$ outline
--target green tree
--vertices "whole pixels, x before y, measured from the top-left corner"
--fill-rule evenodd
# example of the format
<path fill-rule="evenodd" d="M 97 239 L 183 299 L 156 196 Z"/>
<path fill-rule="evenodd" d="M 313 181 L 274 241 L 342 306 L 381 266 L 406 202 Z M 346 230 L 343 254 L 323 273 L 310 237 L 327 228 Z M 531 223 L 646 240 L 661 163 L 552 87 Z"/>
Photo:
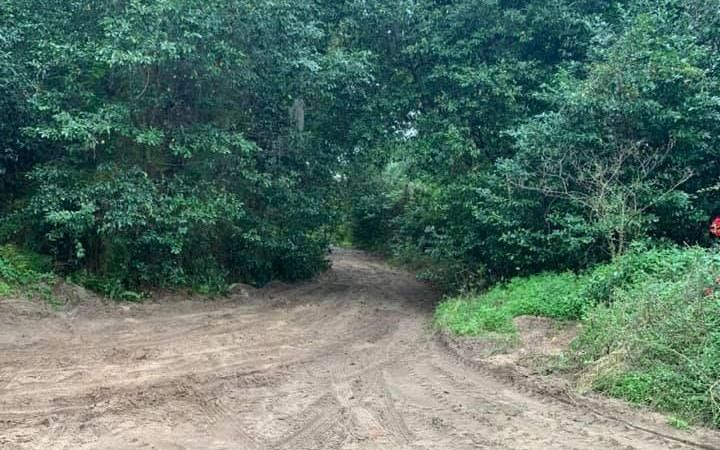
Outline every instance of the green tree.
<path fill-rule="evenodd" d="M 72 2 L 26 0 L 13 6 L 10 38 L 3 44 L 3 61 L 17 61 L 35 75 L 24 97 L 17 100 L 33 117 L 21 129 L 24 142 L 41 142 L 43 154 L 13 169 L 18 179 L 30 171 L 23 190 L 31 189 L 26 207 L 16 209 L 12 219 L 15 239 L 35 242 L 40 250 L 52 253 L 61 265 L 119 279 L 126 284 L 178 285 L 200 283 L 209 278 L 230 278 L 262 283 L 274 277 L 305 278 L 323 268 L 330 229 L 334 223 L 335 177 L 346 148 L 329 143 L 328 121 L 332 116 L 324 111 L 358 98 L 370 78 L 365 54 L 333 45 L 331 27 L 319 20 L 315 2 L 184 1 Z"/>

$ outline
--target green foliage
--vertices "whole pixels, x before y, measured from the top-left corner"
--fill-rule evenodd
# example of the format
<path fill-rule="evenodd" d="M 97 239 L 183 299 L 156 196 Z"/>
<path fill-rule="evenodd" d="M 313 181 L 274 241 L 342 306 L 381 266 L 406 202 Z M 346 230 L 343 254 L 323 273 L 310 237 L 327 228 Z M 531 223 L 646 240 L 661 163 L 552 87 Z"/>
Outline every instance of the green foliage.
<path fill-rule="evenodd" d="M 589 312 L 582 333 L 573 344 L 573 359 L 577 369 L 582 372 L 581 378 L 587 386 L 633 402 L 647 405 L 679 415 L 684 420 L 719 424 L 720 411 L 717 407 L 716 382 L 720 374 L 717 369 L 720 359 L 720 342 L 716 335 L 719 309 L 717 278 L 720 273 L 720 258 L 715 252 L 696 248 L 684 249 L 666 248 L 628 254 L 614 264 L 598 268 L 589 276 L 585 292 L 594 295 L 599 304 Z"/>
<path fill-rule="evenodd" d="M 677 415 L 684 420 L 720 424 L 717 383 L 720 378 L 720 336 L 718 332 L 720 309 L 717 280 L 720 273 L 720 257 L 716 252 L 693 248 L 685 250 L 675 249 L 655 250 L 631 257 L 616 266 L 624 275 L 611 291 L 607 299 L 611 303 L 601 303 L 588 314 L 582 333 L 573 344 L 575 365 L 583 372 L 582 380 L 590 387 L 630 401 L 651 406 Z M 598 275 L 600 279 L 606 276 L 608 268 L 601 268 Z"/>
<path fill-rule="evenodd" d="M 476 299 L 453 299 L 442 303 L 436 310 L 436 323 L 458 335 L 476 335 L 489 332 L 500 332 L 509 333 L 513 332 L 512 317 L 507 310 L 496 305 L 485 303 Z"/>
<path fill-rule="evenodd" d="M 0 211 L 7 212 L 0 224 L 0 240 L 24 243 L 53 257 L 63 272 L 85 271 L 98 289 L 116 294 L 146 286 L 193 286 L 202 291 L 222 291 L 222 286 L 236 279 L 260 285 L 274 278 L 293 280 L 310 277 L 326 267 L 326 247 L 337 220 L 338 175 L 353 158 L 353 140 L 333 125 L 342 111 L 350 114 L 372 82 L 367 50 L 344 46 L 335 38 L 334 25 L 323 21 L 325 10 L 311 2 L 270 1 L 148 2 L 79 2 L 23 0 L 3 8 L 0 35 L 0 93 L 2 118 L 0 129 Z"/>
<path fill-rule="evenodd" d="M 716 130 L 707 118 L 717 116 L 720 81 L 713 73 L 719 57 L 717 51 L 703 44 L 702 37 L 687 31 L 683 26 L 693 12 L 674 2 L 668 2 L 662 7 L 640 3 L 625 15 L 621 32 L 606 28 L 597 33 L 603 44 L 595 49 L 595 57 L 578 76 L 570 71 L 561 70 L 543 95 L 555 108 L 533 118 L 513 131 L 518 151 L 512 158 L 501 162 L 500 168 L 515 186 L 556 200 L 548 214 L 558 217 L 560 227 L 577 226 L 563 218 L 570 211 L 584 222 L 584 233 L 596 244 L 603 244 L 612 255 L 621 254 L 632 240 L 647 235 L 698 239 L 710 211 L 700 212 L 697 207 L 712 199 L 699 199 L 692 195 L 719 175 L 700 161 L 714 156 Z"/>
<path fill-rule="evenodd" d="M 355 181 L 358 185 L 350 186 L 350 190 L 353 195 L 350 200 L 349 217 L 349 228 L 351 241 L 356 247 L 372 250 L 385 250 L 389 249 L 397 225 L 394 220 L 401 212 L 410 194 L 410 189 L 405 183 L 403 172 L 404 168 L 397 164 L 389 164 L 381 174 L 367 173 L 364 179 Z"/>
<path fill-rule="evenodd" d="M 51 301 L 51 294 L 48 285 L 55 278 L 51 273 L 51 263 L 49 258 L 26 250 L 22 250 L 13 245 L 1 245 L 0 250 L 0 297 L 20 292 L 39 295 Z"/>
<path fill-rule="evenodd" d="M 677 417 L 673 416 L 671 416 L 667 421 L 668 424 L 678 429 L 683 430 L 687 430 L 690 428 L 690 424 L 686 421 Z"/>
<path fill-rule="evenodd" d="M 482 273 L 482 279 L 493 282 L 547 270 L 579 270 L 623 254 L 637 239 L 660 238 L 679 243 L 707 243 L 706 223 L 720 208 L 714 187 L 720 177 L 717 165 L 705 162 L 717 160 L 720 93 L 718 32 L 707 12 L 717 9 L 717 0 L 647 2 L 638 0 L 625 2 L 483 2 L 459 1 L 449 7 L 422 1 L 413 11 L 413 20 L 396 19 L 404 37 L 404 51 L 380 60 L 394 76 L 383 95 L 391 97 L 399 110 L 393 109 L 396 133 L 378 143 L 373 163 L 379 172 L 390 166 L 403 168 L 399 183 L 356 184 L 364 213 L 354 216 L 355 235 L 382 236 L 386 252 L 429 259 L 437 266 L 430 278 L 451 290 L 463 290 L 453 279 L 457 272 Z M 406 190 L 410 193 L 397 208 L 393 194 Z"/>
<path fill-rule="evenodd" d="M 395 216 L 394 211 L 395 206 L 393 201 L 386 192 L 379 190 L 373 193 L 369 192 L 359 196 L 355 200 L 352 207 L 351 228 L 351 238 L 353 243 L 360 248 L 369 249 L 382 249 L 387 247 L 389 242 L 392 238 L 392 231 L 393 227 L 392 220 Z"/>
<path fill-rule="evenodd" d="M 516 278 L 505 284 L 494 287 L 483 294 L 446 300 L 438 306 L 436 313 L 436 324 L 461 335 L 475 335 L 491 332 L 514 332 L 512 318 L 524 315 L 544 316 L 561 320 L 578 320 L 582 315 L 587 304 L 580 294 L 581 290 L 581 280 L 577 275 L 570 273 L 557 274 L 547 273 L 525 278 Z"/>
<path fill-rule="evenodd" d="M 512 318 L 521 315 L 535 315 L 564 320 L 583 320 L 582 332 L 573 343 L 567 368 L 578 372 L 581 386 L 675 414 L 680 427 L 688 421 L 720 425 L 720 393 L 717 386 L 720 374 L 720 256 L 712 249 L 667 247 L 647 249 L 637 246 L 628 254 L 579 276 L 570 273 L 546 274 L 514 279 L 507 284 L 496 286 L 483 294 L 446 300 L 437 307 L 435 323 L 459 335 L 485 335 L 489 333 L 514 333 Z"/>
<path fill-rule="evenodd" d="M 592 40 L 591 17 L 612 13 L 604 2 L 568 2 L 561 0 L 517 3 L 460 1 L 449 6 L 430 1 L 407 5 L 407 16 L 383 17 L 392 33 L 391 50 L 381 53 L 378 63 L 389 76 L 381 94 L 388 101 L 375 106 L 394 122 L 394 132 L 369 149 L 375 157 L 370 161 L 379 173 L 391 167 L 399 167 L 402 173 L 391 182 L 353 185 L 360 193 L 350 197 L 368 200 L 358 205 L 359 214 L 353 215 L 355 236 L 380 236 L 386 251 L 407 260 L 432 260 L 422 275 L 451 290 L 476 288 L 493 281 L 543 269 L 549 270 L 581 265 L 596 259 L 596 254 L 587 251 L 587 237 L 561 228 L 543 217 L 548 208 L 542 198 L 516 195 L 493 167 L 498 160 L 515 154 L 513 134 L 506 132 L 549 106 L 535 94 L 551 81 L 557 69 L 587 59 Z M 370 45 L 377 45 L 376 36 L 367 36 Z M 356 177 L 366 177 L 366 171 L 357 171 Z M 398 203 L 398 193 L 404 194 Z"/>
<path fill-rule="evenodd" d="M 584 277 L 582 296 L 593 303 L 604 303 L 608 304 L 614 301 L 614 293 L 619 290 L 624 289 L 646 279 L 674 280 L 685 277 L 688 271 L 696 265 L 698 260 L 706 256 L 706 250 L 698 248 L 681 249 L 673 246 L 657 246 L 648 249 L 646 245 L 638 244 L 631 248 L 630 252 L 617 258 L 610 264 L 597 266 Z"/>
<path fill-rule="evenodd" d="M 717 157 L 719 129 L 718 35 L 712 19 L 713 0 L 685 2 L 532 0 L 521 3 L 461 0 L 449 5 L 428 1 L 385 2 L 248 1 L 82 2 L 23 0 L 5 6 L 0 31 L 0 241 L 22 243 L 51 256 L 68 272 L 80 270 L 120 281 L 123 287 L 218 284 L 220 278 L 261 284 L 273 278 L 308 278 L 325 267 L 325 247 L 342 226 L 355 244 L 418 263 L 424 277 L 451 291 L 473 290 L 490 283 L 547 270 L 580 269 L 623 253 L 631 241 L 648 236 L 680 242 L 703 242 L 706 218 L 720 206 L 710 189 L 720 178 L 717 165 L 704 163 Z"/>
<path fill-rule="evenodd" d="M 122 280 L 115 278 L 95 276 L 87 273 L 78 272 L 70 275 L 69 280 L 113 300 L 126 301 L 132 301 L 137 302 L 143 300 L 143 294 L 134 291 L 128 290 L 123 286 Z"/>
<path fill-rule="evenodd" d="M 49 257 L 23 249 L 11 244 L 8 244 L 0 246 L 0 257 L 9 262 L 20 270 L 38 272 L 47 272 L 52 270 L 52 262 Z"/>

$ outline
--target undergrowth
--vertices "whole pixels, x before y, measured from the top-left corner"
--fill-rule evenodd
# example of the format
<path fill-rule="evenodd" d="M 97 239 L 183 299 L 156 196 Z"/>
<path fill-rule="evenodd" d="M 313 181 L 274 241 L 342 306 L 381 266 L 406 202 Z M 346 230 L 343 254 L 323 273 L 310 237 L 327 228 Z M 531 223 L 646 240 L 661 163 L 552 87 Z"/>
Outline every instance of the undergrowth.
<path fill-rule="evenodd" d="M 621 284 L 610 293 L 609 300 L 594 307 L 584 322 L 583 332 L 573 343 L 571 353 L 581 388 L 597 390 L 637 403 L 675 414 L 678 420 L 705 423 L 720 427 L 720 283 L 720 255 L 714 251 L 691 249 L 647 253 L 641 258 L 643 263 L 655 262 L 636 271 L 634 282 Z"/>
<path fill-rule="evenodd" d="M 132 302 L 141 302 L 152 294 L 143 289 L 141 285 L 129 287 L 122 281 L 122 277 L 109 275 L 103 276 L 89 273 L 85 271 L 80 271 L 67 276 L 70 281 L 113 300 Z M 227 294 L 229 285 L 226 279 L 227 275 L 218 271 L 209 271 L 201 274 L 197 274 L 192 277 L 183 277 L 175 283 L 167 283 L 161 287 L 169 289 L 186 289 L 194 293 L 206 296 L 213 297 Z"/>
<path fill-rule="evenodd" d="M 53 264 L 51 258 L 11 244 L 0 245 L 0 296 L 23 295 L 42 298 L 52 304 L 60 304 L 59 300 L 54 297 L 51 286 L 58 278 L 53 272 Z M 122 281 L 124 276 L 103 275 L 91 274 L 86 271 L 77 271 L 67 275 L 67 280 L 113 300 L 136 302 L 142 301 L 149 295 L 138 287 L 130 288 Z M 192 277 L 184 276 L 173 284 L 169 283 L 164 287 L 171 289 L 185 287 L 198 294 L 209 296 L 225 295 L 228 289 L 227 274 L 213 267 L 203 270 L 199 270 Z"/>
<path fill-rule="evenodd" d="M 538 315 L 563 320 L 582 320 L 582 331 L 572 344 L 564 368 L 576 376 L 579 390 L 594 390 L 673 414 L 675 424 L 704 423 L 720 427 L 720 254 L 715 250 L 670 247 L 652 249 L 636 248 L 614 261 L 579 275 L 568 273 L 547 273 L 526 278 L 519 278 L 493 288 L 482 294 L 450 299 L 440 304 L 436 312 L 436 324 L 460 335 L 486 335 L 492 333 L 516 333 L 511 319 L 520 315 Z"/>
<path fill-rule="evenodd" d="M 571 272 L 558 274 L 546 273 L 526 278 L 516 278 L 505 284 L 499 285 L 480 295 L 462 297 L 448 300 L 440 304 L 436 312 L 436 320 L 437 324 L 459 335 L 476 335 L 489 332 L 501 332 L 514 333 L 515 329 L 511 319 L 515 317 L 525 315 L 545 316 L 561 320 L 570 320 L 579 319 L 583 312 L 584 303 L 580 297 L 581 285 L 579 277 Z"/>
<path fill-rule="evenodd" d="M 143 293 L 128 289 L 124 286 L 120 278 L 93 275 L 85 272 L 77 272 L 68 276 L 68 280 L 92 291 L 100 294 L 112 300 L 136 302 L 142 301 L 144 297 Z"/>
<path fill-rule="evenodd" d="M 55 302 L 50 284 L 55 278 L 52 272 L 52 264 L 50 258 L 17 247 L 12 244 L 0 245 L 0 296 L 6 296 L 20 294 L 31 296 L 38 296 L 51 303 Z"/>

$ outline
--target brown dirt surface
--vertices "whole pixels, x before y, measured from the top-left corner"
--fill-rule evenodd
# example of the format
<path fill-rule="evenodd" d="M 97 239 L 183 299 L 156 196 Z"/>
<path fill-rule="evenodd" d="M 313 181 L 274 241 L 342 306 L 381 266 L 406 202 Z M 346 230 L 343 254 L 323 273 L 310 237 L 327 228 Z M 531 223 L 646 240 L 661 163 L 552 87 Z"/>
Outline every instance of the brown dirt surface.
<path fill-rule="evenodd" d="M 706 430 L 678 431 L 665 424 L 665 418 L 606 399 L 575 396 L 561 381 L 538 375 L 521 363 L 522 352 L 501 357 L 483 355 L 469 343 L 434 333 L 429 323 L 436 293 L 404 272 L 390 268 L 381 261 L 358 251 L 337 250 L 333 254 L 333 268 L 315 281 L 296 285 L 276 284 L 261 291 L 239 285 L 228 299 L 212 301 L 169 294 L 137 306 L 100 301 L 84 291 L 73 288 L 67 306 L 60 311 L 25 299 L 0 299 L 0 449 L 438 449 L 653 449 L 720 448 L 719 434 Z M 541 319 L 524 318 L 517 324 L 531 349 L 554 352 L 569 340 L 572 329 L 553 329 Z"/>

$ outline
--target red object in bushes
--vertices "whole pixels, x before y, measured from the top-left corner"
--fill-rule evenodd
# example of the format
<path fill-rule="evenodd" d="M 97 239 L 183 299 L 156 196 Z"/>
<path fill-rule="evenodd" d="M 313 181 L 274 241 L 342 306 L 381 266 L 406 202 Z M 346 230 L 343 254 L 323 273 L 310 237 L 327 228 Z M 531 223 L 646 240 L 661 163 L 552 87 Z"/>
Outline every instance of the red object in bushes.
<path fill-rule="evenodd" d="M 710 226 L 710 233 L 716 237 L 720 237 L 720 217 L 716 217 L 712 222 Z"/>
<path fill-rule="evenodd" d="M 710 225 L 710 234 L 711 234 L 716 237 L 720 237 L 720 217 L 716 217 L 712 222 Z"/>
<path fill-rule="evenodd" d="M 716 217 L 710 224 L 710 234 L 711 234 L 716 237 L 720 237 L 720 217 Z"/>

